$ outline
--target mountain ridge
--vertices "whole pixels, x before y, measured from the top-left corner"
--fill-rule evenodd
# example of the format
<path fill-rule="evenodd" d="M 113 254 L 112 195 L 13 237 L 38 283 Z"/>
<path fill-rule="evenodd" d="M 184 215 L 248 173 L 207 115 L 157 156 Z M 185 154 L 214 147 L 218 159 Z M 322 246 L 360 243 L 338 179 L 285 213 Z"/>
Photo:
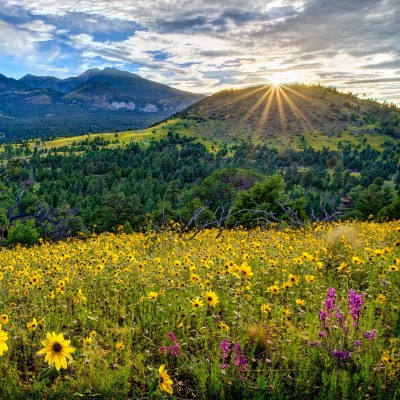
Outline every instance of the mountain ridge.
<path fill-rule="evenodd" d="M 0 116 L 7 117 L 0 120 L 0 137 L 7 139 L 32 137 L 35 131 L 35 135 L 53 135 L 80 134 L 88 131 L 95 132 L 144 128 L 181 110 L 206 96 L 184 91 L 143 78 L 135 74 L 113 68 L 98 69 L 94 68 L 86 71 L 78 76 L 61 79 L 51 76 L 39 76 L 28 74 L 18 80 L 0 75 Z"/>

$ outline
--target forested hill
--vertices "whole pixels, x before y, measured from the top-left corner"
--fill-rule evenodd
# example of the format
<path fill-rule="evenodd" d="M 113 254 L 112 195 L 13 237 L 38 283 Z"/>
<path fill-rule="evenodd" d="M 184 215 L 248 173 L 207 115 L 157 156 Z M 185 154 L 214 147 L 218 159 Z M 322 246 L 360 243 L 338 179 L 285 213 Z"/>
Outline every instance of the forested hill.
<path fill-rule="evenodd" d="M 312 145 L 322 140 L 327 144 L 341 136 L 369 141 L 373 141 L 379 135 L 396 140 L 400 139 L 400 110 L 392 104 L 382 104 L 372 100 L 361 99 L 351 93 L 342 93 L 330 87 L 291 84 L 278 86 L 262 86 L 237 90 L 225 90 L 199 101 L 171 118 L 179 118 L 176 124 L 183 123 L 196 134 L 205 133 L 217 139 L 232 142 L 239 139 L 248 140 L 258 143 L 266 143 L 280 147 L 297 147 L 304 139 Z"/>
<path fill-rule="evenodd" d="M 253 226 L 277 220 L 289 223 L 325 218 L 329 215 L 344 218 L 400 218 L 400 176 L 398 168 L 400 146 L 388 142 L 381 153 L 367 145 L 363 148 L 346 144 L 338 150 L 305 148 L 300 151 L 288 149 L 281 151 L 266 146 L 247 143 L 222 148 L 214 154 L 193 139 L 170 133 L 166 138 L 152 142 L 148 148 L 136 143 L 117 149 L 104 148 L 102 141 L 80 146 L 80 152 L 67 156 L 51 151 L 44 156 L 36 148 L 29 160 L 10 158 L 7 168 L 2 171 L 3 183 L 1 190 L 2 200 L 0 214 L 4 237 L 10 242 L 26 240 L 26 222 L 31 218 L 29 228 L 38 234 L 66 234 L 82 230 L 108 231 L 124 225 L 127 230 L 159 227 L 171 220 L 187 224 L 196 213 L 200 213 L 191 227 L 212 223 L 225 218 L 229 225 Z M 236 216 L 227 219 L 228 210 L 234 212 Z M 52 221 L 62 221 L 55 228 Z M 250 209 L 254 212 L 243 212 Z"/>

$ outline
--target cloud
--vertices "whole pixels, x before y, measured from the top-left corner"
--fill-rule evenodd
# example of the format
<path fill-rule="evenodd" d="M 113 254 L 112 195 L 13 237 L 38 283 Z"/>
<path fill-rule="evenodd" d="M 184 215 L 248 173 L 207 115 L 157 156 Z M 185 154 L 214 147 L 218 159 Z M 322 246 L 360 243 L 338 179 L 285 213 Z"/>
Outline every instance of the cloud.
<path fill-rule="evenodd" d="M 168 84 L 172 82 L 181 88 L 207 92 L 220 88 L 265 82 L 275 74 L 308 83 L 319 83 L 343 87 L 359 85 L 376 83 L 379 96 L 392 96 L 387 87 L 379 86 L 379 82 L 391 82 L 399 67 L 400 43 L 398 29 L 400 25 L 400 2 L 396 0 L 250 0 L 245 3 L 241 0 L 168 0 L 137 1 L 127 0 L 36 0 L 4 0 L 9 24 L 21 37 L 28 32 L 27 40 L 54 42 L 63 55 L 69 54 L 76 59 L 73 65 L 80 70 L 82 65 L 95 66 L 102 64 L 117 65 Z M 31 51 L 38 55 L 45 48 L 32 44 Z M 6 32 L 0 25 L 0 35 Z"/>
<path fill-rule="evenodd" d="M 386 78 L 366 79 L 362 80 L 360 79 L 350 80 L 346 82 L 345 83 L 349 85 L 358 84 L 369 84 L 374 83 L 372 84 L 379 83 L 400 83 L 400 77 L 395 77 L 391 78 Z"/>
<path fill-rule="evenodd" d="M 0 42 L 0 50 L 1 54 L 5 54 L 18 57 L 21 56 L 26 56 L 35 52 L 36 45 L 29 32 L 25 30 L 18 29 L 4 21 L 0 20 L 0 30 L 2 39 Z"/>
<path fill-rule="evenodd" d="M 46 33 L 55 31 L 57 28 L 53 25 L 49 25 L 44 22 L 45 21 L 39 20 L 34 20 L 26 23 L 20 24 L 17 27 L 29 30 L 35 32 L 44 32 Z"/>

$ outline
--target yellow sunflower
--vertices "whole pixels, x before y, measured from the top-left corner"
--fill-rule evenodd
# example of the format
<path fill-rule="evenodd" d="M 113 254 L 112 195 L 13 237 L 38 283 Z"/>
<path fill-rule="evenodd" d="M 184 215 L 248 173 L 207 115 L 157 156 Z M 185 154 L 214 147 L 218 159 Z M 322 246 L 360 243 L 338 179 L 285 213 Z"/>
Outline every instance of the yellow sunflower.
<path fill-rule="evenodd" d="M 2 314 L 0 317 L 0 322 L 4 325 L 8 323 L 9 322 L 9 318 L 7 314 Z"/>
<path fill-rule="evenodd" d="M 28 322 L 27 321 L 26 326 L 29 331 L 33 331 L 36 330 L 38 323 L 37 325 L 37 321 L 36 318 L 32 318 L 34 319 L 30 322 Z"/>
<path fill-rule="evenodd" d="M 279 287 L 276 285 L 274 285 L 267 288 L 268 293 L 269 292 L 273 294 L 279 294 Z"/>
<path fill-rule="evenodd" d="M 205 293 L 205 298 L 207 302 L 210 306 L 215 307 L 216 305 L 219 301 L 218 295 L 214 292 L 213 291 L 209 291 Z"/>
<path fill-rule="evenodd" d="M 265 303 L 261 305 L 261 311 L 262 313 L 266 313 L 270 311 L 271 311 L 272 308 L 270 304 L 265 304 Z"/>
<path fill-rule="evenodd" d="M 299 280 L 297 276 L 293 274 L 289 274 L 289 276 L 288 281 L 292 283 L 292 284 L 296 284 L 297 285 L 299 281 Z"/>
<path fill-rule="evenodd" d="M 173 390 L 171 384 L 172 386 L 173 382 L 165 369 L 165 365 L 161 365 L 159 368 L 159 386 L 161 390 L 161 391 L 165 391 L 171 395 L 173 394 Z"/>
<path fill-rule="evenodd" d="M 230 327 L 224 323 L 222 322 L 220 322 L 218 326 L 219 326 L 220 329 L 226 332 L 229 332 L 230 331 Z"/>
<path fill-rule="evenodd" d="M 8 347 L 6 343 L 5 343 L 8 339 L 8 333 L 2 330 L 2 326 L 0 323 L 0 356 L 2 356 L 4 352 L 8 350 Z"/>
<path fill-rule="evenodd" d="M 305 278 L 308 283 L 314 283 L 315 281 L 315 276 L 313 275 L 306 275 Z"/>
<path fill-rule="evenodd" d="M 199 308 L 204 306 L 204 302 L 198 297 L 194 298 L 190 301 L 193 308 Z"/>
<path fill-rule="evenodd" d="M 44 347 L 36 354 L 46 354 L 45 359 L 49 365 L 55 364 L 55 366 L 58 372 L 62 368 L 67 369 L 67 359 L 72 360 L 71 352 L 72 353 L 76 350 L 72 346 L 71 348 L 69 340 L 65 340 L 62 332 L 58 335 L 54 332 L 47 332 L 47 340 L 40 341 Z"/>
<path fill-rule="evenodd" d="M 156 292 L 150 291 L 152 292 L 149 292 L 147 296 L 149 297 L 147 298 L 153 301 L 156 301 L 158 297 L 158 293 Z"/>

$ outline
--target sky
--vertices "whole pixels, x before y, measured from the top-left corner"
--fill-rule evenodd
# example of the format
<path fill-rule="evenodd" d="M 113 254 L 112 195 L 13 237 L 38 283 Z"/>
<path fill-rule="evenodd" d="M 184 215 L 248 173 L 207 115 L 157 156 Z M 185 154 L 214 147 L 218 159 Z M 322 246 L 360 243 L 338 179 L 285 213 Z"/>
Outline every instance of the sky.
<path fill-rule="evenodd" d="M 18 79 L 28 73 L 39 75 L 50 75 L 62 78 L 78 75 L 90 68 L 115 67 L 180 89 L 199 93 L 210 94 L 226 88 L 237 88 L 261 84 L 298 82 L 333 86 L 343 91 L 355 93 L 360 97 L 392 102 L 400 106 L 400 0 L 148 0 L 2 0 L 0 11 L 0 74 Z"/>

